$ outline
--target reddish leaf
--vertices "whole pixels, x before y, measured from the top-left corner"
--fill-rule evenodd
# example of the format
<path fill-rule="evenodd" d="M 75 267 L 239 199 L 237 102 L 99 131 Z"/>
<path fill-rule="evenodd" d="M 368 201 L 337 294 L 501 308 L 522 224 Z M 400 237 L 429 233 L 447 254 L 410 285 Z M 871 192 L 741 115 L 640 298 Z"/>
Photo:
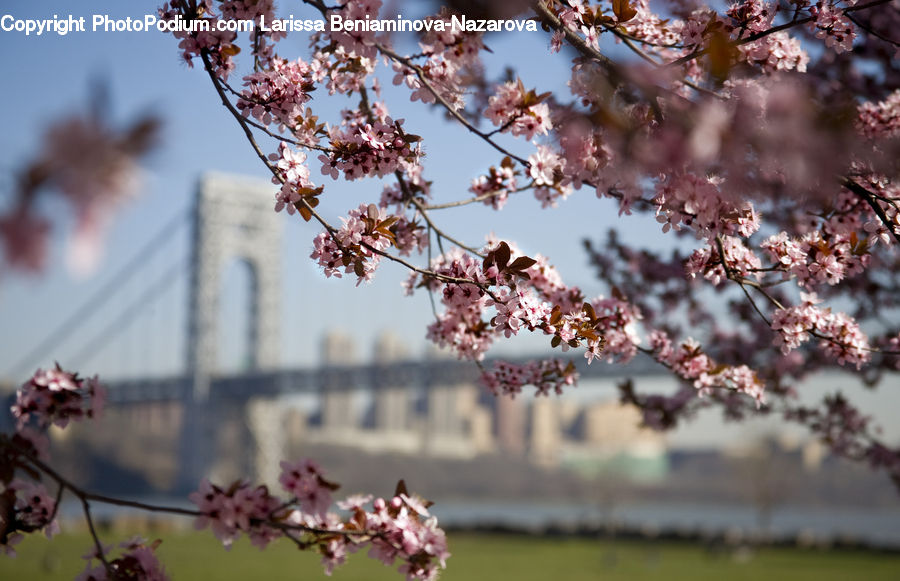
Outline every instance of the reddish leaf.
<path fill-rule="evenodd" d="M 518 258 L 509 266 L 509 270 L 520 271 L 529 268 L 534 265 L 537 261 L 527 256 L 523 256 Z"/>
<path fill-rule="evenodd" d="M 240 47 L 236 45 L 230 44 L 231 45 L 226 45 L 222 47 L 220 51 L 223 55 L 228 56 L 234 56 L 240 53 Z"/>
<path fill-rule="evenodd" d="M 718 28 L 710 33 L 708 45 L 708 50 L 710 73 L 716 80 L 723 82 L 727 79 L 731 68 L 738 54 L 738 49 L 732 45 L 726 33 Z"/>
<path fill-rule="evenodd" d="M 626 22 L 637 16 L 637 11 L 633 8 L 628 0 L 613 0 L 612 5 L 613 11 L 619 23 Z"/>
<path fill-rule="evenodd" d="M 506 242 L 500 242 L 498 246 L 494 251 L 496 265 L 500 271 L 504 270 L 510 258 L 511 250 Z"/>

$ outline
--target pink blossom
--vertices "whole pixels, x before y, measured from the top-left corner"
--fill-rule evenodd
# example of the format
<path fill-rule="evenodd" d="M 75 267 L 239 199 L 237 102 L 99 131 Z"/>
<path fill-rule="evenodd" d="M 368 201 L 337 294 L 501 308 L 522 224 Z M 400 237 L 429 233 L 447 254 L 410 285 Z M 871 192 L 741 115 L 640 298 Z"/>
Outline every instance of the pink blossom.
<path fill-rule="evenodd" d="M 168 581 L 169 577 L 156 557 L 155 550 L 162 542 L 158 540 L 150 543 L 140 537 L 135 537 L 120 544 L 122 551 L 120 556 L 113 558 L 109 554 L 104 555 L 109 567 L 101 562 L 94 566 L 94 559 L 99 559 L 96 550 L 88 555 L 86 569 L 76 577 L 76 581 L 112 581 L 118 579 L 137 579 L 149 581 Z M 105 552 L 110 550 L 106 547 Z"/>
<path fill-rule="evenodd" d="M 320 469 L 316 463 L 308 459 L 292 463 L 284 461 L 280 463 L 282 470 L 279 480 L 284 490 L 296 498 L 302 510 L 313 515 L 324 515 L 332 503 L 331 491 L 334 487 L 324 479 Z"/>
<path fill-rule="evenodd" d="M 243 533 L 249 536 L 253 544 L 263 548 L 271 541 L 281 536 L 281 532 L 265 523 L 274 518 L 283 505 L 278 499 L 270 495 L 266 486 L 253 487 L 247 482 L 241 481 L 235 482 L 225 490 L 204 479 L 197 491 L 190 494 L 189 498 L 203 515 L 196 519 L 195 526 L 200 531 L 208 526 L 228 550 L 234 541 Z"/>
<path fill-rule="evenodd" d="M 7 264 L 26 271 L 35 272 L 42 270 L 46 262 L 47 248 L 50 226 L 48 221 L 35 215 L 23 207 L 7 215 L 0 215 L 0 238 Z"/>
<path fill-rule="evenodd" d="M 13 509 L 14 520 L 11 524 L 13 531 L 17 529 L 24 532 L 30 532 L 42 529 L 48 539 L 59 532 L 59 526 L 55 518 L 57 510 L 56 503 L 46 489 L 43 484 L 16 479 L 7 485 L 7 490 L 13 491 L 15 495 L 15 503 Z"/>
<path fill-rule="evenodd" d="M 96 377 L 85 379 L 80 378 L 76 373 L 65 372 L 58 364 L 56 368 L 47 370 L 38 369 L 31 379 L 24 383 L 17 392 L 16 401 L 12 408 L 13 415 L 18 419 L 18 429 L 23 429 L 29 420 L 34 419 L 41 428 L 53 424 L 63 428 L 72 420 L 78 421 L 86 417 L 90 418 L 97 417 L 102 410 L 105 399 L 105 389 Z"/>
<path fill-rule="evenodd" d="M 554 359 L 531 362 L 525 365 L 519 365 L 508 362 L 499 361 L 494 364 L 493 369 L 482 373 L 481 380 L 493 395 L 507 395 L 514 397 L 521 392 L 524 385 L 533 385 L 536 389 L 536 395 L 549 395 L 551 391 L 559 395 L 567 387 L 573 387 L 577 384 L 578 375 L 571 363 L 567 364 Z"/>
<path fill-rule="evenodd" d="M 509 82 L 497 88 L 496 94 L 489 99 L 489 106 L 484 114 L 495 126 L 499 126 L 504 131 L 509 130 L 513 136 L 521 135 L 530 140 L 537 134 L 542 135 L 547 133 L 552 127 L 549 108 L 545 103 L 527 104 L 526 95 L 532 95 L 531 100 L 537 99 L 533 92 L 526 92 L 522 84 Z"/>

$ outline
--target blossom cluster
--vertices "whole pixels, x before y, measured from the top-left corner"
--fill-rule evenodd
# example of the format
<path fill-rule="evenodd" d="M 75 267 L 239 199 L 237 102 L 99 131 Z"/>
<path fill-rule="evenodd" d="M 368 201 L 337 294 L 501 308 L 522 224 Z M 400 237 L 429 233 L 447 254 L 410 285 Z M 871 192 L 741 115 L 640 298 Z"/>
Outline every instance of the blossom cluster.
<path fill-rule="evenodd" d="M 121 554 L 112 560 L 106 553 L 112 548 L 103 546 L 105 563 L 101 559 L 96 550 L 86 555 L 87 563 L 86 569 L 76 577 L 76 581 L 112 581 L 120 579 L 138 579 L 144 581 L 168 581 L 170 578 L 156 556 L 155 551 L 161 543 L 160 539 L 150 543 L 141 537 L 135 537 L 120 544 Z"/>
<path fill-rule="evenodd" d="M 447 307 L 427 329 L 427 337 L 441 347 L 450 347 L 459 357 L 474 360 L 481 360 L 493 341 L 493 336 L 488 325 L 483 319 L 482 314 L 486 306 L 487 296 L 484 290 L 489 282 L 478 261 L 469 254 L 455 248 L 432 260 L 431 270 L 442 276 L 467 282 L 452 282 L 442 285 L 435 279 L 424 278 L 420 280 L 417 274 L 411 275 L 406 283 L 407 292 L 411 294 L 416 286 L 426 287 L 431 291 L 441 291 L 441 303 Z"/>
<path fill-rule="evenodd" d="M 56 502 L 50 495 L 42 483 L 15 479 L 5 485 L 0 495 L 6 508 L 3 517 L 4 528 L 0 533 L 0 550 L 11 556 L 15 556 L 14 546 L 24 539 L 24 534 L 42 530 L 48 539 L 59 532 L 59 526 L 56 520 L 57 507 Z"/>
<path fill-rule="evenodd" d="M 843 313 L 835 313 L 828 309 L 821 309 L 815 305 L 820 302 L 817 296 L 813 293 L 801 295 L 802 303 L 796 306 L 777 310 L 772 317 L 772 329 L 778 332 L 773 343 L 780 347 L 783 353 L 788 353 L 813 337 L 821 338 L 820 347 L 841 365 L 853 365 L 858 369 L 870 359 L 871 348 L 867 337 L 852 318 Z"/>
<path fill-rule="evenodd" d="M 824 40 L 827 47 L 838 53 L 852 50 L 855 33 L 855 28 L 847 16 L 841 9 L 829 1 L 821 0 L 809 8 L 810 14 L 815 17 L 814 26 L 816 30 L 816 37 Z"/>
<path fill-rule="evenodd" d="M 698 342 L 690 337 L 676 346 L 666 332 L 657 330 L 650 333 L 650 344 L 654 358 L 669 367 L 678 377 L 692 382 L 701 395 L 708 395 L 717 389 L 725 389 L 750 396 L 759 407 L 765 400 L 764 384 L 747 365 L 733 366 L 718 364 L 703 350 Z"/>
<path fill-rule="evenodd" d="M 0 215 L 0 242 L 6 262 L 11 267 L 27 272 L 39 272 L 45 265 L 51 225 L 48 220 L 35 214 L 24 205 L 20 206 L 8 214 Z"/>
<path fill-rule="evenodd" d="M 68 265 L 75 274 L 85 275 L 94 270 L 102 253 L 102 241 L 109 221 L 114 212 L 133 198 L 141 181 L 137 159 L 151 149 L 156 139 L 158 123 L 153 117 L 146 117 L 123 129 L 110 127 L 97 115 L 74 115 L 50 124 L 43 138 L 43 149 L 30 164 L 22 168 L 15 200 L 0 212 L 0 247 L 8 265 L 22 271 L 37 272 L 45 267 L 51 223 L 39 213 L 38 195 L 42 193 L 57 193 L 66 200 L 75 218 L 75 225 L 68 248 Z"/>
<path fill-rule="evenodd" d="M 177 27 L 173 35 L 179 42 L 182 58 L 189 66 L 193 66 L 194 59 L 207 54 L 218 76 L 226 79 L 235 66 L 234 57 L 239 51 L 234 44 L 237 39 L 237 33 L 233 31 L 219 30 L 216 25 L 223 18 L 215 9 L 212 0 L 204 0 L 194 3 L 195 11 L 189 12 L 183 9 L 184 4 L 176 0 L 171 0 L 159 8 L 160 21 L 165 22 L 187 21 L 191 25 Z M 200 25 L 197 21 L 204 21 L 205 25 Z"/>
<path fill-rule="evenodd" d="M 391 499 L 377 498 L 373 501 L 371 511 L 366 511 L 353 499 L 338 505 L 351 511 L 349 530 L 360 529 L 371 532 L 371 545 L 369 556 L 389 566 L 400 560 L 398 570 L 411 580 L 415 579 L 432 580 L 436 579 L 440 570 L 445 568 L 449 553 L 445 534 L 437 525 L 437 519 L 428 512 L 428 503 L 399 490 Z M 353 550 L 346 537 L 343 550 Z"/>
<path fill-rule="evenodd" d="M 593 5 L 583 0 L 570 0 L 559 9 L 558 18 L 571 33 L 580 36 L 589 47 L 599 50 L 601 34 L 616 30 L 616 24 L 630 37 L 643 43 L 644 49 L 661 58 L 675 59 L 699 50 L 707 50 L 721 40 L 740 41 L 744 35 L 760 35 L 757 40 L 741 43 L 738 47 L 745 62 L 760 67 L 764 73 L 787 70 L 805 72 L 809 57 L 798 39 L 783 32 L 765 33 L 773 27 L 780 8 L 777 4 L 766 0 L 745 0 L 733 3 L 721 15 L 705 7 L 698 7 L 691 11 L 681 10 L 676 18 L 664 18 L 650 9 L 648 0 L 640 0 L 613 4 L 613 12 L 609 13 L 602 5 Z M 846 16 L 834 5 L 821 2 L 814 6 L 806 0 L 794 4 L 813 18 L 811 24 L 817 31 L 817 37 L 824 40 L 827 47 L 839 52 L 850 49 L 855 34 Z M 557 32 L 552 41 L 554 50 L 561 46 L 562 34 Z"/>
<path fill-rule="evenodd" d="M 332 504 L 331 492 L 338 487 L 325 479 L 322 470 L 313 460 L 306 459 L 293 463 L 281 461 L 282 472 L 279 481 L 285 491 L 290 493 L 304 513 L 319 516 L 323 516 Z"/>
<path fill-rule="evenodd" d="M 771 260 L 789 275 L 795 277 L 798 285 L 805 288 L 810 288 L 822 283 L 835 285 L 845 278 L 861 272 L 869 261 L 865 243 L 858 238 L 854 231 L 848 236 L 842 233 L 830 236 L 828 241 L 822 238 L 820 231 L 814 230 L 797 240 L 790 239 L 785 231 L 766 239 L 760 246 L 769 256 Z"/>
<path fill-rule="evenodd" d="M 369 545 L 369 555 L 389 566 L 400 560 L 399 570 L 410 579 L 434 579 L 449 557 L 445 535 L 427 509 L 427 504 L 407 493 L 402 481 L 395 496 L 390 499 L 354 496 L 336 504 L 349 514 L 343 517 L 327 510 L 332 506 L 332 493 L 339 486 L 325 479 L 320 468 L 310 460 L 295 462 L 282 462 L 281 486 L 292 497 L 286 501 L 273 496 L 265 486 L 253 486 L 245 481 L 237 481 L 225 489 L 204 480 L 199 489 L 190 496 L 201 514 L 194 523 L 198 529 L 210 528 L 227 549 L 242 534 L 248 535 L 253 543 L 262 549 L 273 540 L 286 536 L 305 547 L 316 547 L 323 556 L 322 562 L 327 574 L 344 562 L 348 554 Z"/>
<path fill-rule="evenodd" d="M 613 157 L 614 153 L 604 137 L 604 132 L 588 123 L 582 119 L 576 118 L 569 120 L 557 129 L 559 140 L 560 154 L 563 159 L 561 169 L 565 170 L 562 174 L 565 184 L 569 184 L 576 189 L 580 189 L 584 183 L 594 184 L 597 188 L 602 181 L 602 173 Z"/>
<path fill-rule="evenodd" d="M 67 372 L 57 364 L 56 368 L 46 370 L 38 369 L 32 377 L 18 389 L 12 411 L 17 420 L 20 431 L 32 419 L 42 428 L 54 425 L 64 428 L 71 421 L 97 417 L 102 410 L 106 397 L 106 390 L 95 376 L 91 378 L 80 378 L 77 373 Z"/>
<path fill-rule="evenodd" d="M 333 30 L 312 34 L 311 41 L 315 49 L 310 62 L 314 81 L 325 85 L 330 94 L 348 94 L 363 89 L 369 76 L 375 69 L 377 58 L 374 31 L 356 28 L 352 31 L 342 30 Z M 334 10 L 323 10 L 320 16 L 329 20 L 333 14 L 339 14 L 343 19 L 362 20 L 377 14 L 382 4 L 381 0 L 341 0 L 335 4 Z"/>
<path fill-rule="evenodd" d="M 494 95 L 489 98 L 489 106 L 483 115 L 503 132 L 509 131 L 513 136 L 522 136 L 530 140 L 536 135 L 545 135 L 553 126 L 548 105 L 543 101 L 547 98 L 548 94 L 537 95 L 533 90 L 526 90 L 521 80 L 515 82 L 508 82 L 498 87 Z"/>
<path fill-rule="evenodd" d="M 351 31 L 342 28 L 338 30 L 329 30 L 328 38 L 349 55 L 355 55 L 369 59 L 373 59 L 378 55 L 374 46 L 376 39 L 375 31 L 355 28 Z M 382 4 L 382 0 L 340 0 L 336 3 L 337 9 L 344 20 L 365 20 L 378 14 Z"/>
<path fill-rule="evenodd" d="M 277 514 L 283 503 L 270 494 L 266 486 L 251 486 L 249 482 L 239 481 L 224 489 L 214 485 L 204 478 L 199 488 L 188 497 L 203 515 L 195 521 L 195 526 L 198 530 L 210 527 L 217 538 L 227 549 L 243 533 L 248 535 L 253 545 L 263 548 L 281 535 L 279 530 L 269 525 L 269 521 L 275 521 L 284 515 Z"/>
<path fill-rule="evenodd" d="M 417 135 L 405 133 L 402 127 L 403 121 L 391 119 L 384 108 L 375 103 L 371 110 L 382 114 L 371 119 L 361 112 L 345 111 L 342 125 L 331 128 L 328 133 L 332 150 L 319 156 L 322 166 L 322 173 L 336 179 L 342 173 L 345 179 L 351 180 L 373 176 L 383 177 L 400 169 L 403 163 L 416 163 L 421 153 L 417 144 L 420 139 Z"/>
<path fill-rule="evenodd" d="M 316 197 L 321 192 L 323 188 L 316 188 L 310 179 L 310 170 L 305 164 L 307 158 L 306 153 L 294 150 L 282 141 L 279 145 L 279 152 L 270 154 L 269 158 L 273 163 L 277 175 L 272 178 L 273 183 L 280 186 L 279 190 L 275 195 L 275 211 L 279 212 L 286 208 L 288 214 L 294 214 L 298 209 L 304 218 L 308 220 L 310 216 L 307 206 L 311 208 L 318 204 Z"/>
<path fill-rule="evenodd" d="M 382 256 L 378 253 L 392 246 L 396 241 L 395 235 L 391 228 L 398 222 L 398 218 L 387 215 L 385 208 L 380 208 L 372 204 L 361 204 L 357 209 L 351 210 L 343 221 L 343 226 L 334 232 L 322 232 L 314 239 L 312 256 L 322 268 L 327 277 L 334 276 L 340 278 L 343 273 L 357 275 L 357 284 L 372 279 Z"/>
<path fill-rule="evenodd" d="M 222 0 L 215 3 L 211 0 L 201 0 L 188 4 L 176 0 L 172 0 L 163 4 L 158 10 L 160 20 L 171 24 L 174 38 L 178 39 L 182 58 L 189 66 L 193 66 L 194 59 L 208 59 L 216 75 L 225 81 L 236 66 L 235 57 L 240 51 L 237 33 L 221 25 L 238 21 L 251 21 L 255 24 L 249 34 L 249 39 L 254 48 L 254 57 L 261 67 L 268 66 L 275 58 L 274 43 L 286 37 L 285 31 L 271 30 L 260 26 L 263 19 L 270 24 L 275 20 L 275 9 L 274 0 Z"/>
<path fill-rule="evenodd" d="M 574 387 L 579 379 L 572 362 L 565 363 L 557 359 L 546 359 L 548 360 L 532 361 L 523 365 L 504 361 L 496 361 L 492 369 L 483 371 L 481 380 L 488 390 L 495 395 L 507 395 L 514 397 L 521 392 L 523 387 L 527 385 L 533 385 L 536 389 L 536 395 L 548 395 L 552 392 L 561 395 L 566 387 Z"/>
<path fill-rule="evenodd" d="M 809 56 L 803 49 L 799 40 L 784 33 L 773 33 L 753 42 L 741 45 L 739 49 L 746 60 L 761 67 L 766 73 L 773 73 L 793 70 L 799 72 L 805 72 L 809 61 Z"/>
<path fill-rule="evenodd" d="M 861 132 L 869 139 L 889 139 L 900 135 L 900 89 L 894 91 L 885 99 L 879 102 L 867 101 L 859 106 L 859 116 L 857 125 Z"/>
<path fill-rule="evenodd" d="M 689 173 L 672 175 L 667 181 L 659 184 L 654 202 L 658 206 L 657 219 L 662 224 L 664 232 L 672 228 L 691 227 L 698 237 L 712 237 L 716 235 L 727 235 L 738 234 L 742 236 L 749 236 L 759 229 L 759 218 L 750 202 L 736 205 L 727 200 L 720 194 L 718 180 Z"/>
<path fill-rule="evenodd" d="M 305 105 L 311 98 L 310 92 L 314 89 L 311 67 L 302 58 L 290 62 L 275 58 L 268 69 L 245 76 L 243 80 L 244 89 L 236 103 L 236 107 L 246 117 L 251 117 L 265 126 L 276 125 L 279 131 L 290 130 L 296 134 L 303 126 L 306 110 Z M 316 142 L 309 134 L 304 141 L 305 143 Z"/>
<path fill-rule="evenodd" d="M 15 556 L 14 548 L 28 533 L 43 531 L 49 539 L 60 530 L 55 516 L 63 489 L 62 484 L 55 499 L 40 480 L 42 463 L 47 461 L 49 442 L 45 432 L 50 426 L 65 427 L 71 422 L 98 417 L 104 405 L 106 391 L 97 378 L 80 378 L 77 373 L 67 372 L 58 365 L 48 370 L 39 369 L 17 390 L 15 402 L 10 408 L 17 421 L 15 433 L 8 435 L 0 434 L 0 502 L 4 508 L 0 520 L 3 524 L 0 531 L 0 551 Z"/>
<path fill-rule="evenodd" d="M 752 278 L 759 280 L 761 276 L 762 263 L 752 250 L 742 243 L 742 239 L 730 236 L 720 238 L 723 257 L 717 244 L 711 244 L 704 248 L 695 250 L 685 264 L 686 273 L 692 278 L 700 274 L 715 286 L 719 286 L 732 277 L 737 277 L 741 280 Z"/>
<path fill-rule="evenodd" d="M 485 204 L 496 210 L 501 210 L 506 203 L 510 194 L 516 191 L 518 186 L 517 177 L 518 173 L 511 159 L 507 156 L 501 163 L 499 168 L 492 166 L 486 175 L 482 175 L 472 180 L 469 190 Z"/>
<path fill-rule="evenodd" d="M 564 199 L 572 193 L 572 187 L 564 182 L 565 159 L 546 146 L 539 145 L 535 154 L 529 156 L 529 173 L 535 187 L 535 198 L 540 201 L 542 208 L 555 207 L 558 199 Z"/>
<path fill-rule="evenodd" d="M 452 109 L 459 110 L 465 106 L 465 93 L 461 88 L 465 83 L 466 77 L 473 72 L 477 73 L 481 71 L 480 52 L 485 49 L 480 32 L 470 32 L 449 26 L 439 31 L 432 25 L 419 42 L 423 62 L 419 65 L 414 65 L 408 61 L 396 60 L 393 64 L 395 75 L 393 81 L 395 85 L 405 84 L 411 91 L 410 99 L 428 104 L 435 103 L 439 97 Z M 426 20 L 450 22 L 450 15 L 445 7 L 439 14 Z"/>
<path fill-rule="evenodd" d="M 428 328 L 428 338 L 442 347 L 449 347 L 461 358 L 479 361 L 498 335 L 510 337 L 524 331 L 537 332 L 551 337 L 551 347 L 561 347 L 564 351 L 573 347 L 583 347 L 587 362 L 601 356 L 609 361 L 628 362 L 636 353 L 640 340 L 637 324 L 641 317 L 639 310 L 622 297 L 598 297 L 586 302 L 578 288 L 566 286 L 544 257 L 530 258 L 505 242 L 486 246 L 483 262 L 456 248 L 432 261 L 431 269 L 439 278 L 413 274 L 405 285 L 409 293 L 418 286 L 441 292 L 441 302 L 446 308 Z"/>

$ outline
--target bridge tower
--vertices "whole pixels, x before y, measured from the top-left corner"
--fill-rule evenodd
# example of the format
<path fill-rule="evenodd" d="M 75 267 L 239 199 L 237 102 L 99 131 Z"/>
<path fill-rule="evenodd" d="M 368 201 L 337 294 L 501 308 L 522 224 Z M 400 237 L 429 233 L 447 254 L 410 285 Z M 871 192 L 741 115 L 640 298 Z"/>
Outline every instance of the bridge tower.
<path fill-rule="evenodd" d="M 251 370 L 273 369 L 279 365 L 282 221 L 273 208 L 274 185 L 263 181 L 215 173 L 203 175 L 199 183 L 192 217 L 193 231 L 187 338 L 187 371 L 193 386 L 187 398 L 182 433 L 181 488 L 195 489 L 200 478 L 209 473 L 215 443 L 215 402 L 210 402 L 210 381 L 216 370 L 220 289 L 225 267 L 235 258 L 248 263 L 251 276 L 248 362 Z"/>

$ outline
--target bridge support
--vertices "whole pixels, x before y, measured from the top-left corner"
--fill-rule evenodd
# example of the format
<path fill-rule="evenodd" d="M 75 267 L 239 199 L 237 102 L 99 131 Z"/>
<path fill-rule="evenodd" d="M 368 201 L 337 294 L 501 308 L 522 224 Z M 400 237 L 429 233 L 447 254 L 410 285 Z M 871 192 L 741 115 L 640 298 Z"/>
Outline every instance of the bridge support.
<path fill-rule="evenodd" d="M 267 485 L 272 490 L 276 490 L 279 484 L 280 466 L 281 460 L 291 460 L 286 457 L 287 443 L 283 409 L 279 405 L 278 401 L 270 398 L 255 398 L 247 402 L 247 424 L 252 435 L 255 445 L 250 451 L 253 456 L 253 473 L 255 477 L 255 483 Z"/>
<path fill-rule="evenodd" d="M 184 401 L 185 411 L 181 437 L 180 489 L 195 489 L 200 478 L 209 475 L 212 467 L 218 421 L 209 402 L 210 382 L 216 368 L 219 302 L 222 271 L 232 259 L 241 259 L 249 264 L 253 278 L 250 303 L 249 360 L 250 369 L 271 369 L 277 367 L 279 360 L 281 270 L 280 266 L 282 222 L 273 207 L 274 187 L 266 182 L 217 174 L 208 174 L 201 179 L 193 212 L 193 245 L 190 284 L 187 369 L 194 385 Z"/>
<path fill-rule="evenodd" d="M 356 362 L 355 348 L 352 338 L 336 333 L 331 333 L 324 338 L 321 349 L 321 357 L 324 365 L 321 389 L 321 429 L 334 439 L 344 436 L 352 438 L 352 432 L 358 428 L 359 420 L 354 402 L 354 386 L 347 384 L 346 374 L 340 373 L 341 368 L 345 368 Z"/>
<path fill-rule="evenodd" d="M 381 385 L 375 385 L 374 420 L 374 429 L 380 432 L 402 436 L 410 427 L 411 388 L 402 377 L 391 377 L 387 370 L 391 364 L 405 359 L 407 354 L 405 347 L 396 336 L 389 333 L 384 333 L 378 338 L 375 348 L 374 360 L 379 369 L 379 373 L 384 379 Z"/>

